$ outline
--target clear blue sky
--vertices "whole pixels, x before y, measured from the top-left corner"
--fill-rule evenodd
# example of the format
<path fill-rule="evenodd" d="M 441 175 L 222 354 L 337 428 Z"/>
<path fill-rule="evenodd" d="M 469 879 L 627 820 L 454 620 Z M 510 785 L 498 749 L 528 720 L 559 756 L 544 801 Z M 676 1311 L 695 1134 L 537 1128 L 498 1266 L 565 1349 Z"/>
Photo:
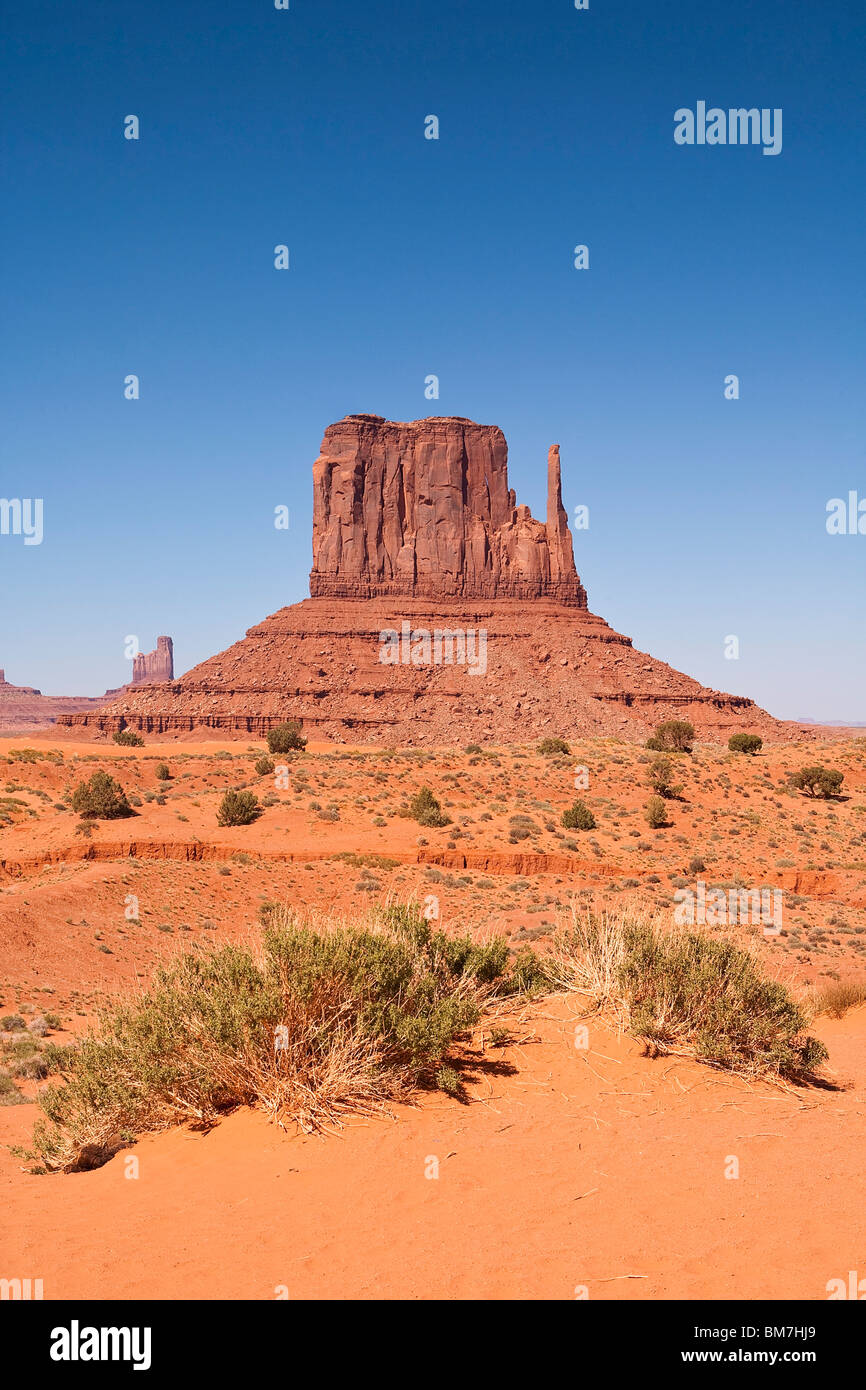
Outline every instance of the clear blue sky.
<path fill-rule="evenodd" d="M 592 608 L 644 649 L 714 686 L 750 695 L 778 715 L 866 720 L 866 536 L 827 536 L 826 500 L 866 486 L 864 179 L 866 175 L 866 45 L 862 0 L 737 0 L 711 5 L 595 0 L 581 13 L 568 0 L 296 1 L 283 13 L 266 0 L 132 0 L 10 6 L 3 39 L 2 497 L 44 497 L 44 544 L 0 535 L 0 662 L 10 680 L 56 694 L 95 694 L 130 677 L 123 637 L 172 634 L 180 672 L 228 645 L 265 615 L 308 594 L 312 466 L 325 426 L 356 410 L 402 419 L 455 413 L 504 428 L 517 497 L 543 516 L 547 445 L 562 444 L 565 506 L 590 505 L 590 529 L 575 536 L 576 559 Z M 676 108 L 708 105 L 783 108 L 783 153 L 768 158 L 756 147 L 679 147 L 672 141 Z M 589 244 L 590 270 L 573 269 L 572 247 Z M 273 269 L 275 244 L 290 246 L 290 271 Z M 141 400 L 123 399 L 126 374 L 140 376 Z M 291 508 L 290 531 L 273 529 L 275 505 Z M 140 116 L 140 140 L 123 139 L 125 115 Z M 740 376 L 740 400 L 724 400 L 726 374 Z M 440 117 L 439 142 L 423 139 L 426 115 Z M 726 635 L 740 637 L 740 660 L 723 659 Z M 424 378 L 439 375 L 440 400 L 424 399 Z"/>

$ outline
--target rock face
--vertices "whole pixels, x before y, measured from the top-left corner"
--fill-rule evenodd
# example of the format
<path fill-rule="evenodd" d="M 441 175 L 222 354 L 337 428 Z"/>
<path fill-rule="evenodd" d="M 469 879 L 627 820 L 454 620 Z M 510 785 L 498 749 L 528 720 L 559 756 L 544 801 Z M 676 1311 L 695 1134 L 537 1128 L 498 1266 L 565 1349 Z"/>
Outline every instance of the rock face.
<path fill-rule="evenodd" d="M 15 732 L 46 727 L 56 723 L 61 716 L 71 716 L 82 711 L 94 711 L 102 706 L 109 699 L 123 693 L 119 691 L 106 692 L 104 697 L 62 697 L 44 696 L 37 688 L 16 686 L 5 681 L 5 670 L 0 669 L 0 732 Z"/>
<path fill-rule="evenodd" d="M 377 416 L 353 415 L 328 428 L 314 470 L 312 597 L 276 613 L 248 630 L 244 639 L 175 680 L 136 685 L 99 710 L 60 718 L 68 726 L 109 734 L 126 726 L 151 734 L 261 735 L 285 718 L 298 718 L 311 738 L 387 745 L 522 742 L 545 736 L 615 735 L 642 739 L 663 718 L 689 718 L 700 733 L 722 735 L 745 729 L 770 737 L 791 733 L 747 698 L 716 692 L 640 651 L 590 610 L 575 568 L 567 516 L 562 506 L 559 449 L 548 452 L 547 522 L 536 521 L 508 487 L 505 440 L 499 429 L 462 419 L 427 419 L 408 424 L 388 422 Z"/>
<path fill-rule="evenodd" d="M 14 686 L 5 681 L 5 670 L 0 669 L 0 731 L 12 732 L 49 727 L 56 723 L 68 724 L 73 716 L 98 710 L 125 697 L 132 686 L 128 685 L 108 690 L 101 697 L 76 697 L 44 696 L 37 688 Z M 154 652 L 137 656 L 134 660 L 132 685 L 142 685 L 173 680 L 173 645 L 170 637 L 160 635 Z"/>
<path fill-rule="evenodd" d="M 514 492 L 508 486 L 506 442 L 502 430 L 460 418 L 431 418 L 409 423 L 388 422 L 378 416 L 353 415 L 327 428 L 314 469 L 313 565 L 309 582 L 312 597 L 363 598 L 397 596 L 440 598 L 552 598 L 564 604 L 586 608 L 586 594 L 575 571 L 570 532 L 562 504 L 558 445 L 549 450 L 547 524 L 534 520 L 527 506 L 517 506 Z"/>
<path fill-rule="evenodd" d="M 41 696 L 41 692 L 38 688 L 24 687 L 16 687 L 7 682 L 5 678 L 5 670 L 0 667 L 0 692 L 7 695 L 13 692 L 20 696 L 26 695 Z"/>
<path fill-rule="evenodd" d="M 140 653 L 133 659 L 133 686 L 148 682 L 157 682 L 170 681 L 174 679 L 173 658 L 173 642 L 169 636 L 158 636 L 156 650 L 147 654 Z"/>

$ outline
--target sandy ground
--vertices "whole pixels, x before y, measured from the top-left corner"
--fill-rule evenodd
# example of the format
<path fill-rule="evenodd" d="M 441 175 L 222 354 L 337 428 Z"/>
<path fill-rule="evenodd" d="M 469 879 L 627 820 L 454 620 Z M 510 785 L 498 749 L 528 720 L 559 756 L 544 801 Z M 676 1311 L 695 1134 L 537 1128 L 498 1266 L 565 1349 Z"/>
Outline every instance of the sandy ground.
<path fill-rule="evenodd" d="M 206 1135 L 184 1130 L 146 1139 L 96 1172 L 45 1177 L 27 1175 L 0 1150 L 0 1192 L 4 1214 L 0 1267 L 8 1276 L 43 1278 L 45 1298 L 296 1299 L 575 1299 L 825 1299 L 827 1281 L 866 1268 L 866 1223 L 862 1161 L 866 1112 L 866 1009 L 821 1026 L 844 1090 L 787 1091 L 747 1084 L 682 1060 L 646 1060 L 635 1043 L 591 1024 L 589 1050 L 575 1049 L 573 1001 L 557 998 L 524 1020 L 517 1045 L 474 1052 L 469 1104 L 437 1096 L 387 1119 L 353 1123 L 335 1137 L 288 1136 L 253 1112 L 240 1112 Z M 0 1110 L 0 1133 L 7 1142 L 26 1136 L 32 1106 Z"/>
<path fill-rule="evenodd" d="M 0 1107 L 0 1277 L 43 1278 L 46 1298 L 576 1298 L 825 1298 L 827 1281 L 866 1267 L 863 1178 L 866 1009 L 814 1026 L 829 1045 L 835 1089 L 784 1090 L 745 1083 L 684 1060 L 648 1060 L 635 1042 L 591 1023 L 589 1050 L 574 1048 L 575 1000 L 557 999 L 526 1009 L 513 1028 L 520 1041 L 497 1051 L 478 1038 L 465 1058 L 469 1103 L 437 1096 L 324 1138 L 284 1134 L 257 1113 L 236 1113 L 207 1135 L 184 1130 L 146 1138 L 95 1173 L 37 1176 L 8 1147 L 30 1140 L 38 1082 L 23 1086 L 29 1103 Z M 678 884 L 778 884 L 785 892 L 784 935 L 766 943 L 770 969 L 795 986 L 866 976 L 866 742 L 777 747 L 753 761 L 707 745 L 677 762 L 683 797 L 670 803 L 670 825 L 652 832 L 645 823 L 647 753 L 615 739 L 575 745 L 569 758 L 543 758 L 530 748 L 415 753 L 318 747 L 291 762 L 288 788 L 253 772 L 262 745 L 169 743 L 133 750 L 31 737 L 0 739 L 0 1013 L 49 1010 L 59 1015 L 58 1041 L 89 1026 L 101 993 L 147 980 L 156 962 L 179 950 L 257 934 L 259 908 L 270 900 L 354 913 L 389 897 L 436 897 L 444 924 L 544 945 L 561 909 L 589 894 L 612 902 L 624 894 L 666 912 Z M 138 803 L 133 819 L 99 823 L 83 836 L 67 803 L 74 785 L 104 766 Z M 813 803 L 783 787 L 790 769 L 816 760 L 845 770 L 845 800 Z M 254 826 L 220 829 L 215 808 L 225 788 L 243 784 L 268 803 Z M 428 831 L 395 812 L 422 783 L 433 787 L 453 823 Z M 559 816 L 578 795 L 597 815 L 595 832 L 565 832 Z M 164 759 L 174 776 L 161 784 L 154 769 Z M 573 788 L 577 768 L 588 770 L 589 788 Z M 737 925 L 720 929 L 753 937 L 758 929 Z"/>

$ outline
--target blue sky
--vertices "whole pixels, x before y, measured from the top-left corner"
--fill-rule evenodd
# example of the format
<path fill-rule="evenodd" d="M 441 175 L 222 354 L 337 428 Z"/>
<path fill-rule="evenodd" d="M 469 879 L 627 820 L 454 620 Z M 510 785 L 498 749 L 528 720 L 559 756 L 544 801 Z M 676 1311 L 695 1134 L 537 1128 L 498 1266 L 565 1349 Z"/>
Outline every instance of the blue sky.
<path fill-rule="evenodd" d="M 825 503 L 854 489 L 866 499 L 864 177 L 866 53 L 861 4 L 763 0 L 689 6 L 595 0 L 581 13 L 567 0 L 358 3 L 294 0 L 286 13 L 266 3 L 52 3 L 7 15 L 2 60 L 4 155 L 1 496 L 45 498 L 44 543 L 0 535 L 0 660 L 9 680 L 56 694 L 94 694 L 130 678 L 123 638 L 172 634 L 180 672 L 231 643 L 265 615 L 308 594 L 312 464 L 326 425 L 356 410 L 402 420 L 455 413 L 504 428 L 517 498 L 543 517 L 547 445 L 561 443 L 565 507 L 590 506 L 590 529 L 575 536 L 575 557 L 593 609 L 646 650 L 714 686 L 750 695 L 779 716 L 866 720 L 865 536 L 827 536 Z M 697 104 L 783 109 L 783 150 L 674 145 L 674 111 Z M 590 270 L 573 269 L 572 247 L 590 246 Z M 291 270 L 273 269 L 276 244 L 290 246 Z M 140 117 L 140 140 L 123 139 L 124 116 Z M 140 376 L 141 399 L 124 400 L 126 374 Z M 276 505 L 290 507 L 290 530 L 273 529 Z M 426 115 L 440 117 L 440 140 L 424 140 Z M 727 374 L 740 376 L 740 400 L 724 399 Z M 440 377 L 439 401 L 423 397 L 428 374 Z M 724 659 L 727 635 L 739 636 L 740 660 Z"/>

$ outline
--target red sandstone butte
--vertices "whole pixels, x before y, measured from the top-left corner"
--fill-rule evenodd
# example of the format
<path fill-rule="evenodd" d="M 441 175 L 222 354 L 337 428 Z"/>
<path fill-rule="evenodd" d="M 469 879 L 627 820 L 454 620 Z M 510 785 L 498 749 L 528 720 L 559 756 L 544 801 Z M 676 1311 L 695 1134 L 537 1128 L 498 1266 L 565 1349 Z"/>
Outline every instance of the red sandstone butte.
<path fill-rule="evenodd" d="M 434 418 L 408 423 L 393 423 L 376 416 L 355 414 L 327 428 L 313 471 L 314 492 L 312 597 L 366 598 L 399 595 L 433 598 L 547 598 L 586 608 L 586 595 L 575 571 L 570 533 L 561 498 L 558 445 L 549 451 L 547 524 L 534 520 L 527 506 L 518 506 L 507 478 L 507 445 L 501 429 L 460 418 Z"/>
<path fill-rule="evenodd" d="M 172 681 L 174 676 L 173 655 L 173 642 L 169 636 L 158 636 L 156 650 L 146 654 L 140 653 L 133 658 L 133 686 L 148 682 Z"/>
<path fill-rule="evenodd" d="M 640 739 L 663 718 L 686 717 L 705 735 L 745 729 L 780 738 L 791 731 L 746 698 L 719 693 L 633 648 L 631 641 L 588 610 L 586 594 L 575 568 L 570 530 L 562 504 L 559 447 L 549 449 L 546 521 L 536 521 L 508 486 L 506 441 L 500 429 L 461 418 L 436 418 L 398 424 L 373 415 L 352 415 L 327 428 L 313 471 L 314 506 L 311 598 L 281 610 L 248 630 L 246 637 L 176 680 L 133 686 L 104 708 L 59 719 L 65 725 L 110 733 L 127 726 L 151 734 L 213 732 L 262 735 L 277 722 L 296 717 L 314 738 L 395 745 L 530 741 L 544 735 L 617 735 Z M 462 662 L 383 661 L 382 632 L 404 628 L 415 634 L 457 629 L 486 632 L 485 673 Z"/>
<path fill-rule="evenodd" d="M 128 685 L 108 690 L 100 697 L 45 696 L 36 688 L 14 686 L 6 682 L 4 669 L 0 669 L 0 731 L 12 732 L 47 728 L 59 721 L 67 725 L 71 721 L 65 716 L 92 711 L 117 702 L 132 688 Z M 173 643 L 169 636 L 159 636 L 155 651 L 134 657 L 132 686 L 173 680 Z"/>

